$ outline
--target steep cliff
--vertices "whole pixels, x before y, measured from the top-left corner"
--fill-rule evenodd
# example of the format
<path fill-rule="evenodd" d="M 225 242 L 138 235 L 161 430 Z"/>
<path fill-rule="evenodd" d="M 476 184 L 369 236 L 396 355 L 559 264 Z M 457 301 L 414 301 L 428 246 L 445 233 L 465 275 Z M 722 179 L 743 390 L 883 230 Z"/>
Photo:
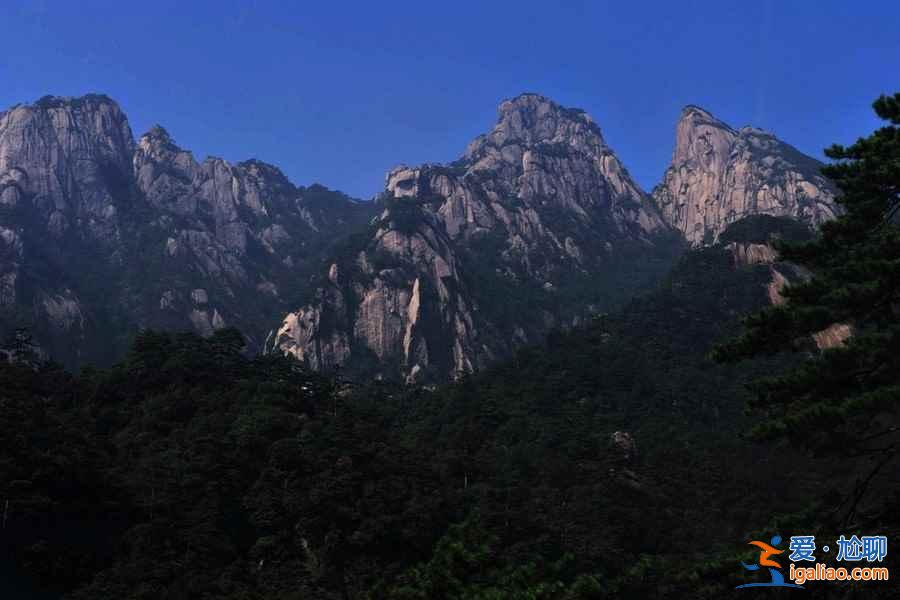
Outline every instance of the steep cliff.
<path fill-rule="evenodd" d="M 30 326 L 53 357 L 75 363 L 84 357 L 84 341 L 107 327 L 107 309 L 90 316 L 84 305 L 111 292 L 112 272 L 127 264 L 125 221 L 136 200 L 131 187 L 131 155 L 135 148 L 127 118 L 113 101 L 99 94 L 74 99 L 44 97 L 32 105 L 18 105 L 0 114 L 0 329 L 9 330 L 18 326 Z"/>
<path fill-rule="evenodd" d="M 114 101 L 100 94 L 76 98 L 45 97 L 31 105 L 18 105 L 0 114 L 0 330 L 28 326 L 53 357 L 73 366 L 88 361 L 107 363 L 121 355 L 136 330 L 143 327 L 192 328 L 205 334 L 225 325 L 236 325 L 246 333 L 251 346 L 261 347 L 271 324 L 301 297 L 325 249 L 370 219 L 372 207 L 319 186 L 295 187 L 277 168 L 254 160 L 233 165 L 214 157 L 197 164 L 190 153 L 179 148 L 163 128 L 155 126 L 135 143 L 126 116 Z"/>
<path fill-rule="evenodd" d="M 764 131 L 749 127 L 734 130 L 699 107 L 688 106 L 683 111 L 677 127 L 675 147 L 671 165 L 665 173 L 663 182 L 654 189 L 653 197 L 666 221 L 682 232 L 692 245 L 712 243 L 728 225 L 748 215 L 763 214 L 794 217 L 814 227 L 835 216 L 834 186 L 819 173 L 820 163 Z"/>
<path fill-rule="evenodd" d="M 153 218 L 141 229 L 144 245 L 158 254 L 151 263 L 156 276 L 144 281 L 134 294 L 148 323 L 169 328 L 193 328 L 204 334 L 229 324 L 239 327 L 257 348 L 261 348 L 274 319 L 301 296 L 323 253 L 337 240 L 361 226 L 374 214 L 370 204 L 357 202 L 319 186 L 295 187 L 277 167 L 253 159 L 235 164 L 211 156 L 199 164 L 190 152 L 180 149 L 162 127 L 156 126 L 140 138 L 133 159 L 135 183 Z"/>
<path fill-rule="evenodd" d="M 276 346 L 318 367 L 363 366 L 385 375 L 403 374 L 408 380 L 468 373 L 509 352 L 519 344 L 537 341 L 553 327 L 563 326 L 616 304 L 666 270 L 678 244 L 647 196 L 638 188 L 604 140 L 597 124 L 583 111 L 564 108 L 542 96 L 526 94 L 500 104 L 498 122 L 491 132 L 474 140 L 460 159 L 449 165 L 400 166 L 387 173 L 380 217 L 329 268 L 316 300 L 287 315 L 276 337 Z"/>
<path fill-rule="evenodd" d="M 118 239 L 120 214 L 129 199 L 124 189 L 128 185 L 131 169 L 130 158 L 134 148 L 133 138 L 126 117 L 114 102 L 102 95 L 89 95 L 78 99 L 44 97 L 33 105 L 18 105 L 0 115 L 0 205 L 7 209 L 16 209 L 26 202 L 30 203 L 41 226 L 57 240 L 73 229 L 80 235 L 108 243 Z"/>
<path fill-rule="evenodd" d="M 715 242 L 728 225 L 748 215 L 784 215 L 814 226 L 834 215 L 833 187 L 818 174 L 819 163 L 765 133 L 751 128 L 734 130 L 697 107 L 686 107 L 679 124 L 673 163 L 651 198 L 634 183 L 590 116 L 535 94 L 525 94 L 501 103 L 494 129 L 472 141 L 458 161 L 445 165 L 398 166 L 387 173 L 384 191 L 375 203 L 360 203 L 318 185 L 295 187 L 278 168 L 255 159 L 233 164 L 214 156 L 199 162 L 158 125 L 134 141 L 125 113 L 108 96 L 49 97 L 0 113 L 0 335 L 26 325 L 51 356 L 70 365 L 116 360 L 139 328 L 193 329 L 205 335 L 230 324 L 244 331 L 251 348 L 288 352 L 318 368 L 344 367 L 362 373 L 428 381 L 472 372 L 559 327 L 568 327 L 619 305 L 663 275 L 681 249 L 681 234 L 693 245 Z M 756 262 L 772 259 L 759 244 L 732 249 L 741 261 Z"/>

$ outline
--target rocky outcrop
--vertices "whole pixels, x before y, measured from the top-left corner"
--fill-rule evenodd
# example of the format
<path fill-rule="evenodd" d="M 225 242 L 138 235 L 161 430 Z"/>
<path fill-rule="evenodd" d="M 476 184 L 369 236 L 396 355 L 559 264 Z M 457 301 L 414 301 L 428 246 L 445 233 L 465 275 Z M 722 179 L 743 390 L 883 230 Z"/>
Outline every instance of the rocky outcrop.
<path fill-rule="evenodd" d="M 770 264 L 775 262 L 777 258 L 777 253 L 773 246 L 769 244 L 751 243 L 737 243 L 733 242 L 726 245 L 726 249 L 733 255 L 736 263 L 741 266 L 746 266 L 758 264 Z"/>
<path fill-rule="evenodd" d="M 314 214 L 305 204 L 304 191 L 294 186 L 277 167 L 255 160 L 246 161 L 233 165 L 219 158 L 209 157 L 202 163 L 196 162 L 190 152 L 180 149 L 162 127 L 155 126 L 139 140 L 133 163 L 135 179 L 148 202 L 161 213 L 180 218 L 195 230 L 210 233 L 217 244 L 238 256 L 246 254 L 248 244 L 254 241 L 270 254 L 278 254 L 281 261 L 292 261 L 291 251 L 303 248 L 313 234 L 328 228 L 339 228 L 339 220 L 346 217 L 347 208 L 336 204 L 334 214 Z"/>
<path fill-rule="evenodd" d="M 679 229 L 694 245 L 719 238 L 727 224 L 754 213 L 790 215 L 814 226 L 834 214 L 830 184 L 816 173 L 819 164 L 769 135 L 754 129 L 733 130 L 696 107 L 686 109 L 679 127 L 673 165 L 651 199 L 634 182 L 606 142 L 597 124 L 583 111 L 565 108 L 534 93 L 502 102 L 494 129 L 472 141 L 458 161 L 445 165 L 398 166 L 386 175 L 385 190 L 375 203 L 360 203 L 318 185 L 296 186 L 276 167 L 254 159 L 233 164 L 214 156 L 199 162 L 158 125 L 134 141 L 125 113 L 108 97 L 46 98 L 0 112 L 0 335 L 26 323 L 53 357 L 73 366 L 86 361 L 107 363 L 119 357 L 139 328 L 192 329 L 204 335 L 232 325 L 246 334 L 250 348 L 284 351 L 320 369 L 340 367 L 416 381 L 470 373 L 559 327 L 567 327 L 616 306 L 664 274 L 681 248 Z M 753 265 L 775 260 L 763 242 L 727 240 L 738 263 Z"/>
<path fill-rule="evenodd" d="M 260 348 L 267 332 L 288 308 L 288 300 L 308 287 L 310 276 L 329 247 L 371 219 L 373 208 L 320 186 L 296 187 L 276 167 L 254 160 L 233 164 L 215 157 L 198 163 L 190 152 L 180 148 L 165 129 L 155 125 L 135 143 L 126 117 L 117 104 L 105 96 L 91 95 L 80 98 L 46 97 L 31 105 L 18 105 L 0 115 L 0 329 L 10 330 L 26 321 L 35 327 L 35 334 L 57 359 L 73 365 L 88 359 L 108 363 L 126 345 L 131 333 L 142 327 L 192 329 L 204 335 L 231 324 L 245 332 L 251 347 Z M 110 336 L 122 341 L 121 348 L 108 350 Z"/>
<path fill-rule="evenodd" d="M 643 239 L 665 227 L 659 215 L 605 142 L 599 128 L 587 114 L 578 110 L 564 108 L 538 95 L 526 94 L 500 104 L 498 123 L 491 132 L 472 141 L 462 158 L 449 168 L 431 165 L 413 169 L 401 165 L 387 175 L 386 190 L 392 198 L 419 197 L 433 195 L 442 199 L 436 211 L 452 238 L 501 227 L 511 228 L 522 235 L 521 241 L 526 249 L 550 233 L 545 216 L 550 209 L 585 226 L 602 226 L 604 238 L 613 233 Z M 552 242 L 558 250 L 573 257 L 575 250 L 566 251 L 565 240 L 554 236 Z M 576 248 L 574 240 L 570 240 L 570 248 Z"/>
<path fill-rule="evenodd" d="M 79 98 L 45 97 L 30 105 L 17 105 L 0 114 L 0 336 L 22 325 L 32 326 L 40 340 L 57 360 L 72 363 L 82 358 L 80 347 L 91 329 L 98 330 L 97 320 L 91 320 L 81 297 L 79 279 L 90 281 L 90 296 L 104 297 L 104 283 L 111 281 L 110 270 L 121 270 L 126 263 L 127 215 L 133 210 L 135 200 L 131 184 L 131 159 L 134 143 L 128 121 L 117 104 L 104 95 L 90 95 Z"/>
<path fill-rule="evenodd" d="M 0 307 L 14 306 L 17 301 L 17 283 L 23 258 L 23 245 L 19 232 L 12 229 L 0 226 Z"/>
<path fill-rule="evenodd" d="M 91 95 L 76 99 L 46 97 L 31 105 L 17 105 L 0 115 L 0 204 L 9 209 L 28 201 L 45 232 L 57 238 L 71 230 L 108 243 L 117 239 L 120 233 L 120 213 L 129 199 L 124 189 L 130 178 L 130 160 L 134 144 L 128 121 L 117 105 L 106 96 Z"/>
<path fill-rule="evenodd" d="M 779 306 L 787 302 L 784 292 L 785 288 L 794 283 L 807 280 L 811 275 L 808 270 L 796 264 L 780 260 L 774 241 L 780 239 L 792 242 L 799 242 L 811 239 L 812 231 L 792 219 L 784 218 L 775 218 L 764 215 L 757 215 L 743 219 L 728 227 L 721 235 L 722 248 L 730 254 L 736 269 L 768 267 L 769 277 L 765 285 L 765 296 L 770 305 Z M 823 330 L 812 335 L 812 341 L 820 351 L 842 345 L 852 334 L 852 327 L 842 323 L 835 323 Z"/>
<path fill-rule="evenodd" d="M 471 372 L 478 360 L 491 360 L 491 355 L 473 352 L 477 345 L 469 290 L 460 271 L 452 244 L 437 220 L 420 224 L 414 231 L 404 232 L 392 229 L 389 220 L 380 222 L 370 247 L 359 251 L 348 265 L 332 264 L 317 303 L 287 315 L 275 341 L 281 350 L 306 360 L 315 368 L 328 368 L 347 364 L 353 349 L 382 365 L 398 366 L 412 380 L 436 363 L 443 374 Z"/>
<path fill-rule="evenodd" d="M 850 338 L 852 334 L 852 329 L 849 325 L 842 323 L 835 323 L 820 332 L 813 334 L 814 341 L 819 349 L 823 350 L 840 346 Z"/>
<path fill-rule="evenodd" d="M 611 271 L 630 253 L 649 252 L 669 228 L 608 146 L 595 122 L 582 111 L 565 108 L 541 96 L 526 94 L 500 104 L 498 121 L 492 131 L 475 139 L 460 159 L 449 165 L 398 166 L 388 173 L 380 205 L 384 208 L 361 244 L 345 252 L 346 260 L 332 264 L 315 301 L 287 315 L 275 339 L 276 346 L 319 367 L 365 363 L 379 365 L 379 374 L 401 374 L 409 380 L 471 372 L 510 352 L 516 345 L 539 340 L 550 328 L 571 322 L 578 312 L 568 301 L 575 286 L 584 286 L 580 306 L 591 304 L 593 293 L 613 287 Z"/>
<path fill-rule="evenodd" d="M 174 244 L 167 242 L 169 253 L 177 253 L 179 241 L 195 250 L 213 243 L 223 251 L 238 257 L 246 255 L 249 245 L 255 245 L 287 265 L 303 259 L 305 250 L 327 230 L 337 231 L 363 220 L 366 214 L 365 206 L 334 194 L 333 205 L 323 209 L 307 198 L 329 193 L 319 185 L 308 189 L 295 187 L 277 167 L 254 159 L 232 165 L 219 158 L 211 157 L 198 164 L 190 152 L 180 149 L 162 127 L 156 126 L 140 138 L 133 160 L 134 175 L 138 187 L 146 199 L 159 213 L 178 225 L 173 231 Z M 242 278 L 246 275 L 238 271 L 230 272 L 226 269 L 226 275 Z"/>
<path fill-rule="evenodd" d="M 698 107 L 688 106 L 683 111 L 677 127 L 676 140 L 671 166 L 667 169 L 662 183 L 653 190 L 653 197 L 666 221 L 681 231 L 692 245 L 712 244 L 729 224 L 749 215 L 758 214 L 793 217 L 815 227 L 836 215 L 834 185 L 819 173 L 821 163 L 805 155 L 766 132 L 750 127 L 735 130 Z"/>
<path fill-rule="evenodd" d="M 168 315 L 187 315 L 187 325 L 205 335 L 230 324 L 242 329 L 256 348 L 262 347 L 266 331 L 285 310 L 288 293 L 304 285 L 310 270 L 326 248 L 364 223 L 371 215 L 372 206 L 356 202 L 319 186 L 300 188 L 293 185 L 277 167 L 255 160 L 232 164 L 213 156 L 198 164 L 191 153 L 178 147 L 163 127 L 155 126 L 139 140 L 133 160 L 134 176 L 139 190 L 158 216 L 152 225 L 168 280 L 152 292 Z M 191 273 L 178 282 L 171 275 Z"/>
<path fill-rule="evenodd" d="M 770 303 L 775 306 L 783 304 L 787 301 L 783 295 L 784 289 L 792 282 L 804 279 L 808 274 L 796 268 L 777 267 L 774 263 L 770 268 L 772 278 L 767 287 L 767 295 Z M 844 323 L 834 323 L 823 330 L 813 334 L 812 339 L 818 349 L 823 350 L 839 346 L 852 336 L 852 327 Z"/>

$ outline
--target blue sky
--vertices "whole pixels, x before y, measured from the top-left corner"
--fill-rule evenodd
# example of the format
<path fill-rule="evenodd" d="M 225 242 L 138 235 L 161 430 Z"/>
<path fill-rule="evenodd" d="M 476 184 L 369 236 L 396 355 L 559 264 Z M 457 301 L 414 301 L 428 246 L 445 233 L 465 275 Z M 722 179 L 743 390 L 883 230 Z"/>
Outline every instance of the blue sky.
<path fill-rule="evenodd" d="M 734 126 L 750 124 L 767 129 L 806 152 L 821 157 L 821 149 L 834 141 L 848 142 L 878 126 L 869 106 L 878 93 L 900 91 L 900 1 L 731 1 L 627 2 L 617 1 L 415 2 L 204 2 L 7 2 L 0 28 L 0 108 L 45 96 L 103 92 L 118 100 L 128 114 L 136 136 L 158 122 L 200 159 L 209 154 L 237 160 L 253 157 L 279 165 L 296 184 L 322 183 L 366 199 L 381 190 L 385 170 L 398 163 L 444 162 L 458 157 L 469 140 L 493 125 L 499 101 L 524 91 L 543 93 L 565 105 L 584 108 L 599 122 L 607 141 L 646 190 L 659 180 L 671 156 L 675 123 L 683 104 L 699 104 Z"/>

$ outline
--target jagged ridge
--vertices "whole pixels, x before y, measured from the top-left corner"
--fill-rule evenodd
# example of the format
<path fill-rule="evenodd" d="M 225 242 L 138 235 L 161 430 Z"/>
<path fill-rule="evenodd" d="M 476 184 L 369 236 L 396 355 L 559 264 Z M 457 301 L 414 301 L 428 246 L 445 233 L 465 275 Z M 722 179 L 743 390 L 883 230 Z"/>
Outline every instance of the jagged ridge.
<path fill-rule="evenodd" d="M 665 173 L 663 181 L 653 190 L 653 197 L 666 221 L 682 232 L 692 245 L 713 243 L 729 224 L 749 215 L 762 214 L 793 217 L 815 227 L 836 215 L 835 187 L 818 172 L 822 164 L 768 133 L 750 126 L 735 130 L 703 109 L 695 106 L 688 106 L 683 109 L 676 131 L 676 141 L 671 165 Z"/>
<path fill-rule="evenodd" d="M 319 186 L 295 187 L 277 167 L 252 159 L 234 165 L 213 156 L 198 164 L 191 153 L 180 148 L 162 126 L 154 126 L 135 143 L 126 117 L 117 104 L 106 96 L 93 94 L 79 98 L 44 97 L 33 105 L 18 105 L 0 115 L 0 329 L 29 324 L 55 357 L 73 365 L 89 360 L 106 363 L 118 358 L 136 330 L 143 327 L 192 328 L 204 334 L 226 325 L 238 325 L 246 334 L 252 346 L 261 347 L 272 323 L 308 288 L 308 279 L 324 250 L 369 219 L 371 207 Z"/>
<path fill-rule="evenodd" d="M 463 374 L 482 367 L 521 344 L 539 340 L 551 328 L 576 322 L 585 314 L 609 305 L 647 281 L 665 259 L 649 264 L 647 273 L 631 272 L 632 278 L 616 278 L 616 271 L 632 253 L 644 257 L 667 245 L 655 243 L 669 228 L 605 142 L 599 128 L 584 111 L 567 109 L 537 94 L 525 94 L 499 104 L 498 122 L 492 131 L 475 139 L 460 159 L 450 165 L 399 166 L 387 173 L 382 214 L 361 243 L 333 265 L 316 301 L 286 316 L 276 341 L 279 348 L 320 367 L 366 362 L 386 366 L 378 371 L 383 374 L 403 374 L 411 381 L 429 375 Z M 613 294 L 610 288 L 621 284 L 624 288 Z"/>

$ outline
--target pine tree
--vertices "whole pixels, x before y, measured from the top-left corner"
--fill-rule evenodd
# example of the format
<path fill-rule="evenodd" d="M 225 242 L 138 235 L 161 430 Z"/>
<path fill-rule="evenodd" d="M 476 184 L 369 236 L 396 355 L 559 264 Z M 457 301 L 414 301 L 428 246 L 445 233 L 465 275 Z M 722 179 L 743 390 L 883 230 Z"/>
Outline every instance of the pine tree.
<path fill-rule="evenodd" d="M 897 415 L 900 404 L 900 226 L 900 93 L 879 98 L 873 105 L 878 116 L 889 123 L 849 147 L 834 145 L 825 154 L 836 161 L 822 169 L 839 187 L 842 216 L 823 225 L 820 235 L 812 241 L 797 245 L 781 244 L 781 258 L 806 267 L 812 273 L 807 280 L 788 286 L 784 293 L 787 302 L 748 317 L 744 335 L 717 348 L 714 354 L 721 362 L 792 351 L 804 358 L 785 374 L 755 382 L 753 407 L 766 416 L 753 432 L 760 438 L 788 437 L 820 453 L 866 458 L 873 465 L 861 477 L 857 492 L 861 494 L 872 475 L 894 469 L 900 440 Z M 838 323 L 850 326 L 851 336 L 838 345 L 819 351 L 812 336 Z"/>

